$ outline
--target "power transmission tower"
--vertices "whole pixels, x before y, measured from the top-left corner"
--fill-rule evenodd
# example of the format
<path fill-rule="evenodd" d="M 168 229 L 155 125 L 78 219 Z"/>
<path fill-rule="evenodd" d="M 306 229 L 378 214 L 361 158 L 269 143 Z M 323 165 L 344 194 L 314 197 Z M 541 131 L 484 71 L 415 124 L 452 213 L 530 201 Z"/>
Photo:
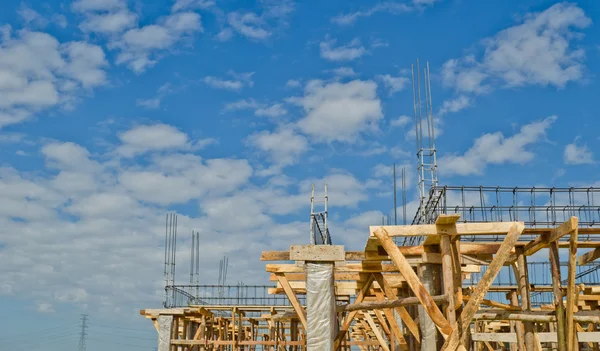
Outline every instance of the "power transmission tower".
<path fill-rule="evenodd" d="M 81 320 L 82 322 L 81 327 L 80 338 L 78 347 L 77 351 L 86 351 L 86 339 L 87 333 L 86 331 L 88 326 L 87 325 L 87 319 L 88 315 L 86 314 L 82 314 Z"/>

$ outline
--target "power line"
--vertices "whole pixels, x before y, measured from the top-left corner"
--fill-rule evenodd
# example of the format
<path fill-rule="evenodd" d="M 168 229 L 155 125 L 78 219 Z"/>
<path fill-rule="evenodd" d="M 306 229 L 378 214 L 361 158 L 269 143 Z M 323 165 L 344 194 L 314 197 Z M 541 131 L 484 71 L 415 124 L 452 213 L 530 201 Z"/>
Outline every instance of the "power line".
<path fill-rule="evenodd" d="M 82 314 L 82 316 L 81 321 L 82 319 L 80 338 L 78 347 L 78 351 L 86 351 L 86 343 L 87 331 L 86 333 L 87 327 L 87 314 Z"/>

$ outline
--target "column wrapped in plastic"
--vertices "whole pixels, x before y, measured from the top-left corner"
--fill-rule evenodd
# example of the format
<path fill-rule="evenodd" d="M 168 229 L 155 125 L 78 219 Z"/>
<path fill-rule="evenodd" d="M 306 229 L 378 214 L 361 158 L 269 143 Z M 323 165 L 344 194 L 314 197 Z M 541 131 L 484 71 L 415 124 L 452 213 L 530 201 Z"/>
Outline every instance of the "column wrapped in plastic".
<path fill-rule="evenodd" d="M 335 307 L 334 274 L 334 263 L 318 263 L 306 262 L 307 316 L 307 351 L 334 351 L 334 342 L 337 332 L 337 323 Z"/>

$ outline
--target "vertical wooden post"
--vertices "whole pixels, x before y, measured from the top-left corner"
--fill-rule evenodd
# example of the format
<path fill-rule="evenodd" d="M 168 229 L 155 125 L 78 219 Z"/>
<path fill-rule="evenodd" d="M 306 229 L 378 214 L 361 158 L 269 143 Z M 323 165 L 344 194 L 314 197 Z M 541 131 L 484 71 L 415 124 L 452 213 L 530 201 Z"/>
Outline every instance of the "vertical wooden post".
<path fill-rule="evenodd" d="M 551 242 L 549 249 L 549 256 L 551 265 L 552 281 L 555 310 L 557 320 L 556 327 L 558 347 L 558 351 L 566 351 L 567 349 L 566 345 L 565 322 L 565 311 L 563 303 L 563 296 L 561 284 L 561 277 L 558 244 L 557 242 Z"/>
<path fill-rule="evenodd" d="M 523 323 L 519 321 L 515 321 L 514 323 L 515 327 L 515 331 L 517 338 L 517 350 L 525 350 L 524 328 Z M 509 300 L 512 306 L 519 306 L 518 296 L 516 291 L 513 290 L 508 293 L 509 295 Z"/>
<path fill-rule="evenodd" d="M 576 292 L 575 287 L 575 283 L 577 251 L 578 229 L 576 229 L 570 234 L 569 247 L 568 272 L 567 299 L 566 314 L 566 337 L 567 345 L 569 345 L 569 349 L 576 350 L 578 345 L 576 343 L 575 327 L 573 319 L 574 315 Z"/>
<path fill-rule="evenodd" d="M 199 337 L 200 340 L 205 340 L 206 338 L 206 317 L 204 316 L 201 317 L 201 322 L 199 328 L 200 328 Z M 200 351 L 205 351 L 205 347 L 204 345 L 200 345 Z"/>
<path fill-rule="evenodd" d="M 521 307 L 523 311 L 531 311 L 530 293 L 530 289 L 528 273 L 527 260 L 522 247 L 517 247 L 516 250 L 517 257 L 516 270 L 517 281 L 521 299 Z M 533 326 L 533 322 L 524 322 L 525 342 L 525 351 L 535 351 L 535 340 Z"/>
<path fill-rule="evenodd" d="M 440 239 L 440 244 L 442 259 L 442 266 L 443 286 L 444 292 L 449 298 L 446 310 L 446 318 L 451 325 L 455 325 L 456 321 L 455 306 L 455 299 L 454 295 L 455 291 L 454 284 L 454 274 L 455 268 L 453 264 L 452 255 L 451 239 L 449 235 L 442 235 Z"/>

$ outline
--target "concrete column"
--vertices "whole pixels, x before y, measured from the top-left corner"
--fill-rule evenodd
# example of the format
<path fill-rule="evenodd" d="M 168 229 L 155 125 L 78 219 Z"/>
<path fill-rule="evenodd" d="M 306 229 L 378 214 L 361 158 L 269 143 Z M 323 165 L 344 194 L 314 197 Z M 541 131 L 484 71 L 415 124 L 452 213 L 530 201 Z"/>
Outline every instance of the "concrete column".
<path fill-rule="evenodd" d="M 170 351 L 173 320 L 173 316 L 159 315 L 157 321 L 159 326 L 158 335 L 158 351 Z"/>
<path fill-rule="evenodd" d="M 307 292 L 306 296 L 307 308 L 307 351 L 334 351 L 334 341 L 338 331 L 335 306 L 334 273 L 334 262 L 306 262 L 306 282 Z"/>
<path fill-rule="evenodd" d="M 436 326 L 421 304 L 418 308 L 419 312 L 419 320 L 420 328 L 422 333 L 421 338 L 421 351 L 438 351 L 438 338 Z M 440 270 L 433 264 L 421 264 L 418 268 L 419 276 L 424 287 L 432 295 L 439 295 L 438 286 Z"/>

